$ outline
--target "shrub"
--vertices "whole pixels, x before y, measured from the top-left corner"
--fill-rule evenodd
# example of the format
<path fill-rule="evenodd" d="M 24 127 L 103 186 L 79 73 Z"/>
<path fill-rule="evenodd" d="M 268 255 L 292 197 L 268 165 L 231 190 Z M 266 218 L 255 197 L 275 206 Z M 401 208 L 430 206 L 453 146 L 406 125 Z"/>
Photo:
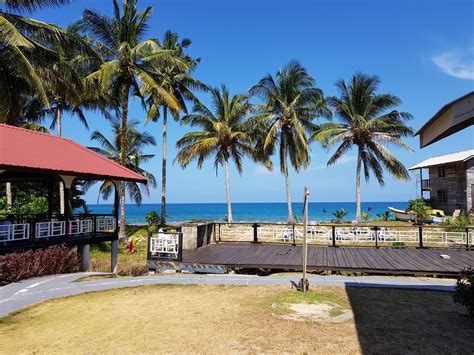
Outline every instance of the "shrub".
<path fill-rule="evenodd" d="M 149 211 L 146 215 L 145 219 L 148 224 L 148 230 L 150 231 L 154 231 L 158 229 L 158 226 L 160 226 L 162 221 L 158 213 L 159 212 L 152 210 L 154 211 Z"/>
<path fill-rule="evenodd" d="M 454 302 L 466 308 L 467 312 L 470 317 L 474 317 L 474 269 L 470 268 L 464 270 L 460 279 L 458 279 L 455 288 L 455 292 L 453 296 Z"/>
<path fill-rule="evenodd" d="M 451 231 L 465 232 L 465 227 L 467 227 L 471 225 L 471 221 L 469 215 L 465 213 L 461 213 L 458 217 L 453 219 L 449 219 L 448 221 L 442 223 L 442 225 L 456 228 L 451 229 Z"/>
<path fill-rule="evenodd" d="M 76 252 L 64 246 L 53 246 L 45 249 L 31 250 L 23 252 L 13 253 L 0 256 L 0 286 L 19 281 L 23 279 L 47 275 L 65 273 L 75 272 L 79 271 L 80 264 L 80 260 Z"/>
<path fill-rule="evenodd" d="M 432 208 L 428 206 L 426 200 L 422 198 L 416 198 L 418 199 L 410 200 L 408 202 L 408 210 L 413 212 L 415 214 L 417 223 L 424 223 L 422 222 L 430 217 L 430 215 L 429 214 Z"/>
<path fill-rule="evenodd" d="M 343 207 L 341 210 L 336 210 L 333 212 L 333 216 L 337 219 L 338 223 L 341 223 L 343 219 L 347 213 Z"/>

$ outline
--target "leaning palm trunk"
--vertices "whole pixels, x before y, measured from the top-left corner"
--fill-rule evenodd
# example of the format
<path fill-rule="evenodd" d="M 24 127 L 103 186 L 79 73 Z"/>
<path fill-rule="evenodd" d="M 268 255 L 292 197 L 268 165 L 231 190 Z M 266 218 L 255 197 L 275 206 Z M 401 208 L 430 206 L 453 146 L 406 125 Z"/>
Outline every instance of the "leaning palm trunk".
<path fill-rule="evenodd" d="M 284 173 L 285 179 L 286 195 L 287 199 L 288 211 L 288 221 L 289 225 L 294 223 L 294 218 L 292 210 L 291 196 L 291 192 L 289 179 L 289 175 L 286 154 L 284 158 L 285 162 Z"/>
<path fill-rule="evenodd" d="M 361 220 L 361 209 L 360 180 L 361 174 L 362 154 L 362 150 L 363 149 L 359 148 L 357 161 L 356 180 L 356 220 L 360 222 Z"/>
<path fill-rule="evenodd" d="M 61 137 L 62 135 L 62 128 L 61 113 L 61 109 L 59 104 L 58 102 L 56 109 L 54 113 L 55 119 L 54 117 L 57 127 L 57 136 Z M 59 182 L 59 190 L 60 210 L 60 215 L 64 215 L 65 211 L 64 190 L 64 186 L 63 182 Z"/>
<path fill-rule="evenodd" d="M 161 212 L 161 221 L 162 225 L 166 225 L 166 167 L 167 164 L 166 155 L 167 154 L 166 147 L 167 121 L 167 109 L 168 108 L 164 107 L 163 112 L 163 138 L 162 147 L 163 151 L 162 166 L 162 189 Z"/>
<path fill-rule="evenodd" d="M 124 83 L 122 88 L 121 95 L 122 116 L 121 123 L 121 131 L 120 154 L 120 161 L 121 165 L 126 166 L 127 156 L 127 131 L 128 109 L 128 98 L 130 87 L 130 83 Z M 125 183 L 122 183 L 121 186 L 120 197 L 121 211 L 120 218 L 119 239 L 123 241 L 126 239 L 125 220 Z"/>
<path fill-rule="evenodd" d="M 6 205 L 7 211 L 10 211 L 12 207 L 12 195 L 11 182 L 7 182 L 6 185 Z"/>
<path fill-rule="evenodd" d="M 226 190 L 227 206 L 228 210 L 227 219 L 227 223 L 233 223 L 232 209 L 230 196 L 229 181 L 229 164 L 227 159 L 225 162 L 225 176 Z"/>

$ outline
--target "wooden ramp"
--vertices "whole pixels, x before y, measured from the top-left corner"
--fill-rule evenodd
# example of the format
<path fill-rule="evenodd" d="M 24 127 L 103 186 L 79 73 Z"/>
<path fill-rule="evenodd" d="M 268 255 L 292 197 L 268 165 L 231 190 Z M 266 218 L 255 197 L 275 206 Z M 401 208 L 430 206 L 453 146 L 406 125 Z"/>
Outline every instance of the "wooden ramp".
<path fill-rule="evenodd" d="M 457 274 L 464 269 L 474 266 L 474 251 L 470 251 L 458 249 L 402 249 L 382 247 L 378 248 L 358 247 L 320 247 L 309 245 L 308 250 L 308 270 L 325 270 L 367 272 L 394 274 L 439 274 L 448 275 Z M 261 268 L 291 270 L 302 270 L 302 247 L 283 244 L 233 243 L 222 242 L 203 247 L 195 251 L 183 251 L 183 257 L 182 262 L 186 264 L 202 264 L 244 268 Z M 448 254 L 449 258 L 444 258 L 440 256 Z"/>

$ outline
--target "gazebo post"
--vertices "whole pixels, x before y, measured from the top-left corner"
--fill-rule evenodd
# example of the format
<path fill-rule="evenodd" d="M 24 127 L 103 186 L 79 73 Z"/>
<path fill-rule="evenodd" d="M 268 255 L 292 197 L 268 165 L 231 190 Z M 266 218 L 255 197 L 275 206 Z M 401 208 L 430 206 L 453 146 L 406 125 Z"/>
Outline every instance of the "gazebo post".
<path fill-rule="evenodd" d="M 114 237 L 117 239 L 112 240 L 111 245 L 111 272 L 115 274 L 117 273 L 118 251 L 118 227 L 119 205 L 119 191 L 120 181 L 113 180 L 114 188 L 114 216 L 115 220 Z"/>
<path fill-rule="evenodd" d="M 47 193 L 48 211 L 48 218 L 51 222 L 52 219 L 53 203 L 53 180 L 50 176 L 48 179 Z"/>

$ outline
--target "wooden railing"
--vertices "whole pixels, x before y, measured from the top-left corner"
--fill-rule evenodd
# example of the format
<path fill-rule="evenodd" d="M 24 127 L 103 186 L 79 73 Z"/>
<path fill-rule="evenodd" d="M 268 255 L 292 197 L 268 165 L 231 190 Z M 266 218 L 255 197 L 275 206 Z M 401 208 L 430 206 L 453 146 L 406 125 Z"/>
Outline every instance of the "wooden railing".
<path fill-rule="evenodd" d="M 422 179 L 421 182 L 421 188 L 424 190 L 430 190 L 430 180 L 428 179 Z"/>
<path fill-rule="evenodd" d="M 309 225 L 307 231 L 307 240 L 309 244 L 332 246 L 373 246 L 408 247 L 459 248 L 474 249 L 474 226 L 464 227 L 454 227 L 418 225 L 406 226 L 390 226 L 376 225 L 324 224 L 322 225 Z M 300 223 L 292 225 L 272 223 L 216 223 L 215 232 L 216 242 L 245 242 L 302 244 L 303 239 L 303 227 Z"/>
<path fill-rule="evenodd" d="M 41 216 L 42 221 L 36 221 L 33 215 L 15 215 L 13 221 L 8 219 L 0 219 L 0 246 L 12 242 L 42 240 L 52 238 L 62 238 L 88 236 L 94 236 L 105 233 L 107 234 L 116 233 L 116 220 L 114 216 L 102 214 L 100 215 L 91 215 L 76 215 L 67 221 L 57 217 L 51 220 L 46 220 Z"/>
<path fill-rule="evenodd" d="M 148 260 L 154 259 L 168 261 L 182 261 L 182 232 L 166 232 L 158 231 L 156 232 L 149 232 L 148 237 Z"/>

